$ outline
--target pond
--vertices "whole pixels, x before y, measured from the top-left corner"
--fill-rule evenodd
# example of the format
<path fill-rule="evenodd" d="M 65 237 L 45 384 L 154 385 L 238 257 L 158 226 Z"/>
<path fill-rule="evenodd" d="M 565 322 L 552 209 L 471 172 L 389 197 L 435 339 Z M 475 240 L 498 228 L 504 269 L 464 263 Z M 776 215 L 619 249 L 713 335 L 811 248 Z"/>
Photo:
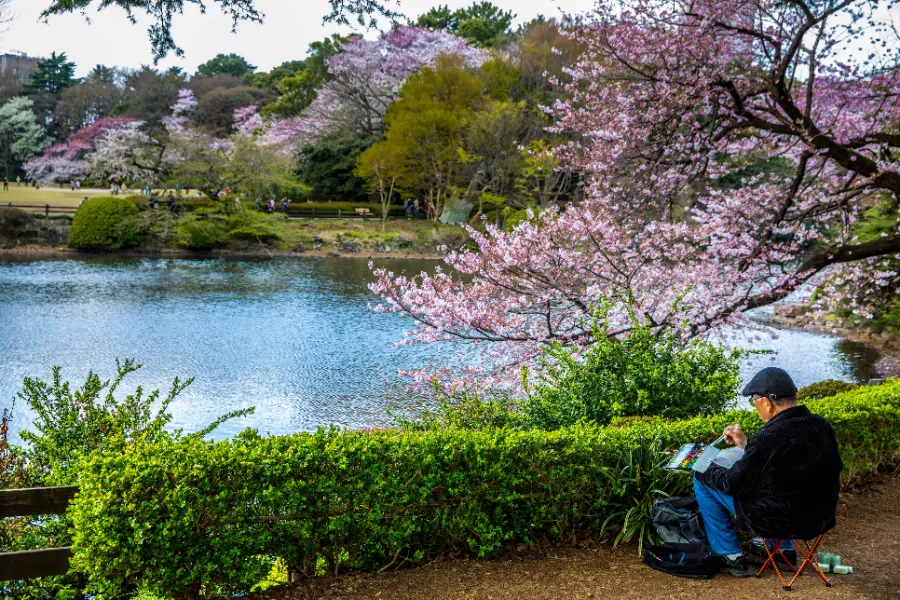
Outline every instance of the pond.
<path fill-rule="evenodd" d="M 389 423 L 386 407 L 415 408 L 417 399 L 403 392 L 397 370 L 414 368 L 437 356 L 437 349 L 394 345 L 411 323 L 398 315 L 374 313 L 368 307 L 377 301 L 366 287 L 371 278 L 366 259 L 309 258 L 257 260 L 239 259 L 95 258 L 31 259 L 0 257 L 0 408 L 10 407 L 26 376 L 49 380 L 53 365 L 62 366 L 62 377 L 80 385 L 89 369 L 107 378 L 114 374 L 116 358 L 134 358 L 145 366 L 124 389 L 130 392 L 136 384 L 167 391 L 174 376 L 197 378 L 172 406 L 175 426 L 194 432 L 227 411 L 255 405 L 256 414 L 230 422 L 216 434 L 227 437 L 249 426 L 274 435 L 310 429 L 326 424 L 355 428 Z M 789 370 L 799 386 L 830 377 L 862 381 L 872 377 L 877 354 L 861 345 L 810 332 L 779 331 L 761 324 L 759 329 L 736 333 L 739 346 L 779 350 L 778 357 L 753 356 L 741 368 L 746 379 L 762 366 L 777 365 Z M 435 261 L 405 260 L 382 261 L 393 270 L 415 273 L 433 268 Z M 13 433 L 28 425 L 31 417 L 22 406 L 16 406 Z M 756 315 L 764 324 L 766 312 Z"/>

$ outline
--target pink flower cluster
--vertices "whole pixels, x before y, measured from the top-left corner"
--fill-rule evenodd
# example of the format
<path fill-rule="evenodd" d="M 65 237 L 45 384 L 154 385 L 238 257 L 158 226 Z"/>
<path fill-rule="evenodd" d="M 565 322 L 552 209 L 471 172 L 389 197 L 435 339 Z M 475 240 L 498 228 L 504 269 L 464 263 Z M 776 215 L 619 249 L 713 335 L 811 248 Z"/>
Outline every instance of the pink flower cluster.
<path fill-rule="evenodd" d="M 558 215 L 553 211 L 534 216 L 510 232 L 489 227 L 486 233 L 471 232 L 478 249 L 451 254 L 445 261 L 451 270 L 408 276 L 377 268 L 371 289 L 387 301 L 380 309 L 402 313 L 417 322 L 406 342 L 474 345 L 484 357 L 479 369 L 455 374 L 455 382 L 515 381 L 518 366 L 535 365 L 545 345 L 556 341 L 579 349 L 591 343 L 590 315 L 597 302 L 613 302 L 614 336 L 627 336 L 631 313 L 650 326 L 670 328 L 688 338 L 743 319 L 745 311 L 780 300 L 807 282 L 826 284 L 831 303 L 847 299 L 857 314 L 867 315 L 866 300 L 884 296 L 878 290 L 897 289 L 900 230 L 866 243 L 855 238 L 855 225 L 875 202 L 884 197 L 900 198 L 900 174 L 895 166 L 900 140 L 895 131 L 900 118 L 900 45 L 876 57 L 843 65 L 841 44 L 858 43 L 877 29 L 890 30 L 877 10 L 862 18 L 870 3 L 787 3 L 776 0 L 708 0 L 688 3 L 672 0 L 599 0 L 593 14 L 578 19 L 571 34 L 585 50 L 568 72 L 572 81 L 559 85 L 565 99 L 546 109 L 557 121 L 551 130 L 572 140 L 557 150 L 565 168 L 581 173 L 585 199 Z M 416 374 L 422 381 L 434 373 L 426 370 Z"/>
<path fill-rule="evenodd" d="M 24 166 L 27 175 L 30 180 L 42 183 L 57 183 L 83 179 L 87 176 L 89 168 L 88 156 L 95 150 L 98 142 L 106 132 L 123 128 L 136 121 L 127 118 L 107 117 L 98 120 L 91 125 L 83 128 L 72 134 L 66 143 L 54 145 L 47 149 L 42 156 L 27 162 Z"/>

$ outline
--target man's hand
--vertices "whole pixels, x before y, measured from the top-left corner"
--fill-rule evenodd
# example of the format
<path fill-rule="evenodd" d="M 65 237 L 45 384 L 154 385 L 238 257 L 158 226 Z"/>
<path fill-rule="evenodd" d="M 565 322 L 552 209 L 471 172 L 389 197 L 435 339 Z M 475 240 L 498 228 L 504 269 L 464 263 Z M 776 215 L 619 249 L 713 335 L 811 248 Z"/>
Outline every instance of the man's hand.
<path fill-rule="evenodd" d="M 725 427 L 724 436 L 727 443 L 735 445 L 740 448 L 745 448 L 749 440 L 738 425 Z"/>

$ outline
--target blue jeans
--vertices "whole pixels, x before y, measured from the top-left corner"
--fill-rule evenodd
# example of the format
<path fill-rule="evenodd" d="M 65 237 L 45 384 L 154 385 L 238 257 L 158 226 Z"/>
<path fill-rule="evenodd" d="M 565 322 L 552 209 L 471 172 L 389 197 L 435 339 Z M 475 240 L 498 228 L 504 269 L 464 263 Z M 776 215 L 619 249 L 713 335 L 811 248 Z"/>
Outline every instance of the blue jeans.
<path fill-rule="evenodd" d="M 741 552 L 741 544 L 734 527 L 733 518 L 735 514 L 734 498 L 715 490 L 698 481 L 695 476 L 694 481 L 694 491 L 704 522 L 708 539 L 713 552 L 719 555 L 737 554 Z M 787 540 L 781 546 L 782 550 L 793 549 L 793 544 L 791 540 Z"/>

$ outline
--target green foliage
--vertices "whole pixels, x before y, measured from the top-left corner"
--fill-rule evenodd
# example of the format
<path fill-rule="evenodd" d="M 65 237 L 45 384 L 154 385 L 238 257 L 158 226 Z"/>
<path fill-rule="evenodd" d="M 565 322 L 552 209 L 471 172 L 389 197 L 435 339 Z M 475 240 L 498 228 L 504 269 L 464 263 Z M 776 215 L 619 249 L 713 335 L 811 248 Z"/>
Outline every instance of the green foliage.
<path fill-rule="evenodd" d="M 281 81 L 286 78 L 291 77 L 306 69 L 305 61 L 298 60 L 287 61 L 276 67 L 269 72 L 258 73 L 253 76 L 252 81 L 253 85 L 258 87 L 270 89 L 276 89 Z"/>
<path fill-rule="evenodd" d="M 324 201 L 357 202 L 368 202 L 368 194 L 364 188 L 363 180 L 355 175 L 358 157 L 375 141 L 370 138 L 347 134 L 334 137 L 324 140 L 315 146 L 307 146 L 302 150 L 299 172 L 300 178 L 313 189 L 317 200 Z"/>
<path fill-rule="evenodd" d="M 740 350 L 726 351 L 722 346 L 698 340 L 684 342 L 665 331 L 659 332 L 634 320 L 627 338 L 614 340 L 610 327 L 601 311 L 593 327 L 594 343 L 580 356 L 555 342 L 548 351 L 549 368 L 521 405 L 522 420 L 529 426 L 544 429 L 554 429 L 583 421 L 605 424 L 617 417 L 636 416 L 661 416 L 669 418 L 686 418 L 700 414 L 709 415 L 721 412 L 737 394 L 740 381 L 738 360 L 746 353 Z"/>
<path fill-rule="evenodd" d="M 641 556 L 644 541 L 651 538 L 650 527 L 653 505 L 657 500 L 671 496 L 689 494 L 691 489 L 691 478 L 664 468 L 670 458 L 665 453 L 667 449 L 658 438 L 647 440 L 639 440 L 622 454 L 614 467 L 603 471 L 609 489 L 610 499 L 607 510 L 608 514 L 601 529 L 603 533 L 611 524 L 616 530 L 614 545 L 637 539 L 637 555 Z"/>
<path fill-rule="evenodd" d="M 832 396 L 858 388 L 857 384 L 834 379 L 827 379 L 804 387 L 799 390 L 797 394 L 798 401 L 813 400 L 820 399 Z"/>
<path fill-rule="evenodd" d="M 75 214 L 68 242 L 71 247 L 80 249 L 101 250 L 114 249 L 137 245 L 140 240 L 121 230 L 123 222 L 128 218 L 138 213 L 138 209 L 132 201 L 122 197 L 100 197 L 84 201 L 79 207 Z"/>
<path fill-rule="evenodd" d="M 452 427 L 430 430 L 339 431 L 334 428 L 266 439 L 249 430 L 231 441 L 212 442 L 193 439 L 126 446 L 121 453 L 96 453 L 81 471 L 81 492 L 69 511 L 75 525 L 74 567 L 87 575 L 101 597 L 111 597 L 137 583 L 161 597 L 196 598 L 202 590 L 246 591 L 272 568 L 272 557 L 282 557 L 290 569 L 313 574 L 320 563 L 328 574 L 351 568 L 375 570 L 400 560 L 416 562 L 455 548 L 483 557 L 496 556 L 504 544 L 550 537 L 564 540 L 575 532 L 596 536 L 606 533 L 622 540 L 638 538 L 651 498 L 682 491 L 687 482 L 658 470 L 663 448 L 674 448 L 686 440 L 711 441 L 728 425 L 738 423 L 750 434 L 759 428 L 759 418 L 749 410 L 676 421 L 654 418 L 613 427 L 578 425 L 552 432 L 499 429 L 464 430 Z M 845 465 L 841 481 L 848 486 L 864 480 L 881 467 L 895 467 L 900 459 L 900 382 L 894 380 L 880 387 L 865 388 L 806 404 L 834 424 Z"/>
<path fill-rule="evenodd" d="M 510 28 L 515 15 L 509 11 L 504 11 L 487 1 L 473 3 L 470 7 L 452 11 L 445 5 L 435 7 L 419 17 L 415 23 L 419 27 L 447 30 L 466 39 L 476 46 L 491 47 L 500 44 L 510 33 Z"/>
<path fill-rule="evenodd" d="M 177 225 L 175 245 L 196 250 L 206 250 L 223 245 L 227 242 L 227 230 L 221 222 L 206 220 L 189 219 Z"/>
<path fill-rule="evenodd" d="M 12 234 L 22 229 L 29 227 L 35 223 L 34 217 L 22 209 L 11 207 L 0 206 L 0 235 L 7 235 Z"/>
<path fill-rule="evenodd" d="M 228 232 L 228 239 L 235 240 L 260 243 L 268 243 L 281 240 L 284 234 L 283 218 L 277 216 L 248 211 L 242 211 L 228 218 L 226 227 Z"/>
<path fill-rule="evenodd" d="M 257 68 L 252 65 L 243 57 L 233 53 L 228 54 L 219 54 L 205 63 L 199 66 L 195 76 L 200 77 L 210 77 L 221 74 L 228 74 L 237 77 L 250 77 Z"/>
<path fill-rule="evenodd" d="M 22 391 L 16 395 L 34 412 L 33 430 L 24 430 L 20 435 L 29 447 L 29 463 L 43 485 L 66 485 L 76 481 L 80 460 L 93 451 L 108 452 L 125 442 L 154 443 L 170 436 L 163 428 L 172 420 L 167 408 L 193 380 L 182 382 L 176 378 L 169 393 L 154 411 L 153 405 L 159 401 L 160 393 L 158 389 L 145 396 L 141 386 L 123 399 L 116 398 L 116 393 L 125 378 L 142 367 L 127 359 L 124 363 L 117 362 L 117 376 L 111 381 L 103 382 L 97 374 L 89 373 L 85 382 L 81 387 L 73 391 L 69 383 L 62 380 L 60 367 L 54 367 L 51 382 L 25 377 Z"/>
<path fill-rule="evenodd" d="M 34 104 L 31 99 L 24 97 L 16 97 L 5 103 L 0 109 L 0 153 L 5 169 L 4 175 L 9 176 L 11 170 L 16 162 L 23 162 L 37 155 L 50 144 L 43 127 L 39 123 L 33 110 Z"/>
<path fill-rule="evenodd" d="M 27 94 L 32 95 L 44 93 L 56 94 L 65 88 L 76 84 L 78 82 L 74 77 L 76 65 L 68 60 L 65 52 L 58 54 L 52 52 L 49 58 L 39 61 L 35 72 L 31 74 L 30 80 L 24 89 Z"/>
<path fill-rule="evenodd" d="M 123 397 L 120 393 L 124 380 L 141 367 L 130 360 L 118 364 L 114 380 L 104 382 L 95 374 L 89 373 L 84 384 L 77 388 L 62 380 L 59 367 L 54 367 L 51 382 L 26 377 L 18 399 L 24 402 L 34 415 L 32 427 L 20 433 L 26 447 L 11 447 L 6 442 L 6 418 L 0 431 L 0 487 L 27 487 L 77 484 L 83 462 L 90 453 L 114 455 L 126 446 L 145 445 L 187 438 L 179 430 L 165 431 L 172 418 L 167 408 L 192 380 L 182 382 L 176 378 L 166 398 L 161 398 L 159 390 L 146 394 L 141 386 Z M 71 526 L 67 516 L 48 516 L 17 520 L 4 520 L 0 528 L 1 551 L 32 549 L 68 545 L 71 540 Z M 0 596 L 7 598 L 84 598 L 85 577 L 71 574 L 27 582 L 0 583 Z M 251 410 L 225 414 L 203 430 L 191 435 L 200 438 L 228 419 L 252 412 Z"/>

